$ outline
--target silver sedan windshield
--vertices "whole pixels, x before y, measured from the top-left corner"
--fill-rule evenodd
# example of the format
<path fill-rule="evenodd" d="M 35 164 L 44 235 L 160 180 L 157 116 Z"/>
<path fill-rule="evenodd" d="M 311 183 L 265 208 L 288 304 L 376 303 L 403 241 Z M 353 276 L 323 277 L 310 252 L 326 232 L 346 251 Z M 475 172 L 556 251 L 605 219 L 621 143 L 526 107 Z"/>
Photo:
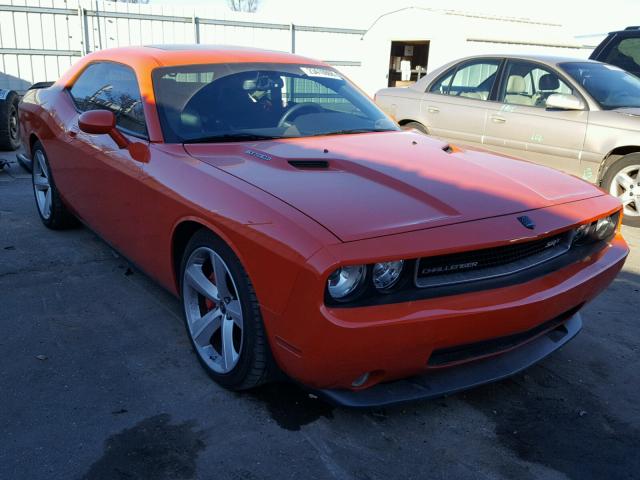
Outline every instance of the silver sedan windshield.
<path fill-rule="evenodd" d="M 640 107 L 640 79 L 633 75 L 617 67 L 600 63 L 590 62 L 568 62 L 560 65 L 562 69 L 587 91 L 598 103 L 604 109 L 610 109 L 630 107 Z"/>

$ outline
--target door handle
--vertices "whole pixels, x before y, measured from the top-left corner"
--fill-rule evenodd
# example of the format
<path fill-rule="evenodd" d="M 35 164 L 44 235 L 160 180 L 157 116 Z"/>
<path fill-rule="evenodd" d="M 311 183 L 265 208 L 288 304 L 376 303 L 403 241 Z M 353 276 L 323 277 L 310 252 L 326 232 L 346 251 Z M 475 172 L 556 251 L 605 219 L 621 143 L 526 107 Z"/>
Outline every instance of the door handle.
<path fill-rule="evenodd" d="M 429 113 L 439 113 L 440 110 L 436 107 L 429 106 L 427 110 L 428 110 Z"/>
<path fill-rule="evenodd" d="M 502 124 L 506 122 L 506 120 L 504 117 L 496 116 L 492 116 L 490 117 L 492 121 L 492 122 L 498 124 Z"/>

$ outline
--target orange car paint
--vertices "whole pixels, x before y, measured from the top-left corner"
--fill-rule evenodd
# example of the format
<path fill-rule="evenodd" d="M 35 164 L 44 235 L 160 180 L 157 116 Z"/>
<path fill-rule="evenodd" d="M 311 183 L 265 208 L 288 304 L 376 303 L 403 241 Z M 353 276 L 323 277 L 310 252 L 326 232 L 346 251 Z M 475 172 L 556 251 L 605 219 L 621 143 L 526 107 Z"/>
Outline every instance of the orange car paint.
<path fill-rule="evenodd" d="M 619 202 L 588 183 L 543 167 L 459 148 L 446 153 L 441 142 L 412 132 L 390 132 L 241 143 L 188 145 L 163 143 L 150 72 L 159 66 L 240 62 L 324 64 L 284 53 L 239 49 L 169 51 L 140 47 L 98 51 L 81 59 L 52 88 L 28 92 L 20 108 L 23 141 L 28 152 L 34 138 L 42 142 L 48 154 L 54 179 L 67 205 L 98 234 L 174 294 L 178 295 L 176 238 L 198 226 L 212 230 L 233 248 L 254 284 L 274 357 L 281 368 L 292 377 L 315 388 L 348 387 L 363 372 L 375 371 L 368 384 L 423 372 L 431 350 L 524 331 L 592 299 L 612 281 L 626 258 L 629 249 L 619 234 L 598 254 L 534 280 L 498 289 L 386 305 L 351 308 L 328 308 L 323 301 L 327 278 L 338 265 L 415 258 L 507 244 L 542 237 L 619 210 Z M 127 136 L 139 158 L 134 160 L 131 148 L 121 149 L 109 135 L 89 135 L 78 129 L 78 113 L 65 90 L 91 62 L 118 61 L 135 69 L 144 104 L 149 142 Z M 331 162 L 327 172 L 290 171 L 286 159 L 321 158 Z M 530 232 L 513 219 L 524 211 L 535 216 L 539 229 Z M 268 165 L 242 152 L 248 147 L 274 157 Z"/>

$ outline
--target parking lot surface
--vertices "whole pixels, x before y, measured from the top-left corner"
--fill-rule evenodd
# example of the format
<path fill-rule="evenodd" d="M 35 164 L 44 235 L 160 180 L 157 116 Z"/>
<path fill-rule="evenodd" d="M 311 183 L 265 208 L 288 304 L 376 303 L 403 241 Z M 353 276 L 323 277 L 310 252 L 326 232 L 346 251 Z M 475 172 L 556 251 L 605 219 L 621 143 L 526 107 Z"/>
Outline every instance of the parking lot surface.
<path fill-rule="evenodd" d="M 432 478 L 455 479 L 603 479 L 640 478 L 640 373 L 640 231 L 623 230 L 633 250 L 623 271 L 605 293 L 583 309 L 584 329 L 574 341 L 537 365 L 511 379 L 446 398 L 380 410 L 353 411 L 330 406 L 293 385 L 277 384 L 239 395 L 224 390 L 211 381 L 197 363 L 184 330 L 178 301 L 125 261 L 85 227 L 57 233 L 42 226 L 36 212 L 29 175 L 16 164 L 14 154 L 1 154 L 12 162 L 0 175 L 0 479 L 325 479 Z"/>

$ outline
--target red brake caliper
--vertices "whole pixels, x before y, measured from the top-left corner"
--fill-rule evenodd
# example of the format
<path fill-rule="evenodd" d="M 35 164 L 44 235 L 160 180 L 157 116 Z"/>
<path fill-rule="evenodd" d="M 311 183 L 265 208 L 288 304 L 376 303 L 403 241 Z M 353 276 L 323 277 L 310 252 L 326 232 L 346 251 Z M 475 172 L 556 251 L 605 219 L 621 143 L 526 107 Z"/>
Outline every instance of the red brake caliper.
<path fill-rule="evenodd" d="M 217 307 L 216 302 L 207 298 L 205 298 L 205 305 L 208 311 L 214 310 Z M 207 277 L 215 284 L 215 277 L 214 272 L 210 272 L 212 273 Z"/>

